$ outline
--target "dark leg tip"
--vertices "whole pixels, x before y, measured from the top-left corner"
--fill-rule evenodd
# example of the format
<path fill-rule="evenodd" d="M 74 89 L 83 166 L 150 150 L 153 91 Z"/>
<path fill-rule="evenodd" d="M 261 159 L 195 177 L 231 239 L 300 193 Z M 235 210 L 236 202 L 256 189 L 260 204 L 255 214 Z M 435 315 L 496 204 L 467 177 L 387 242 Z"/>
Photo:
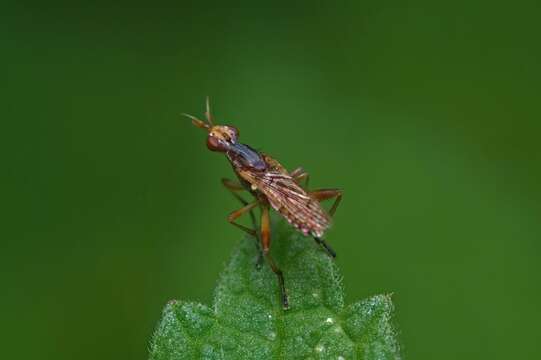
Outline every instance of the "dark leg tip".
<path fill-rule="evenodd" d="M 255 267 L 258 271 L 259 270 L 261 269 L 263 265 L 264 259 L 262 255 L 263 254 L 259 254 L 255 263 Z"/>
<path fill-rule="evenodd" d="M 284 310 L 288 310 L 289 308 L 289 303 L 287 293 L 285 292 L 285 288 L 283 288 L 281 289 L 282 295 L 282 306 Z"/>
<path fill-rule="evenodd" d="M 324 248 L 328 255 L 335 259 L 337 254 L 336 253 L 326 242 L 326 241 L 320 238 L 316 237 L 314 237 L 314 239 L 316 242 L 317 243 Z"/>
<path fill-rule="evenodd" d="M 336 254 L 333 249 L 332 249 L 329 247 L 325 246 L 325 250 L 326 249 L 328 254 L 334 259 L 336 259 Z"/>

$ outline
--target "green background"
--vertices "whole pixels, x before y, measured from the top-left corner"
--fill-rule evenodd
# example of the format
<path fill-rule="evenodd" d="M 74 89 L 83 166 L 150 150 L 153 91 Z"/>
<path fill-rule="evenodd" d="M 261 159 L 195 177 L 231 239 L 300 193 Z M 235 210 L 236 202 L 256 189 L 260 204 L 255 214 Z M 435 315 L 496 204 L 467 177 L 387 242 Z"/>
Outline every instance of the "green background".
<path fill-rule="evenodd" d="M 211 303 L 214 284 L 241 232 L 226 223 L 225 215 L 239 205 L 220 185 L 219 178 L 234 176 L 224 157 L 206 150 L 203 133 L 178 113 L 202 114 L 205 96 L 210 95 L 217 119 L 240 128 L 241 140 L 274 156 L 290 169 L 301 165 L 310 172 L 312 187 L 341 187 L 346 194 L 327 239 L 337 251 L 349 302 L 375 294 L 393 292 L 406 359 L 532 359 L 541 357 L 540 324 L 541 155 L 539 10 L 536 2 L 488 2 L 379 1 L 246 3 L 103 4 L 81 2 L 3 5 L 0 26 L 2 49 L 2 209 L 1 292 L 3 357 L 9 359 L 146 359 L 149 339 L 165 302 L 173 298 Z"/>

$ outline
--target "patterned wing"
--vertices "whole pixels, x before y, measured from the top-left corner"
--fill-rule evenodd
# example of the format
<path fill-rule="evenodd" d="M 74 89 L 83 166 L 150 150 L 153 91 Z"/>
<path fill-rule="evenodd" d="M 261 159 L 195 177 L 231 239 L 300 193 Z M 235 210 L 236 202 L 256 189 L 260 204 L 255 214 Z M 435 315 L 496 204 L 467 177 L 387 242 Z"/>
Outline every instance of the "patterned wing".
<path fill-rule="evenodd" d="M 284 167 L 275 160 L 264 154 L 259 154 L 266 165 L 267 166 L 259 171 L 253 168 L 244 167 L 233 159 L 233 164 L 241 178 L 242 178 L 266 196 L 271 206 L 283 216 L 300 231 L 306 235 L 310 233 L 314 236 L 321 237 L 325 231 L 329 228 L 331 221 L 329 216 L 321 206 L 319 202 L 311 197 L 295 182 Z"/>
<path fill-rule="evenodd" d="M 255 180 L 256 185 L 260 191 L 266 195 L 272 207 L 286 218 L 289 222 L 306 235 L 310 233 L 314 236 L 321 237 L 331 224 L 330 217 L 323 209 L 318 201 L 312 198 L 287 174 L 274 171 L 268 171 L 262 176 Z"/>

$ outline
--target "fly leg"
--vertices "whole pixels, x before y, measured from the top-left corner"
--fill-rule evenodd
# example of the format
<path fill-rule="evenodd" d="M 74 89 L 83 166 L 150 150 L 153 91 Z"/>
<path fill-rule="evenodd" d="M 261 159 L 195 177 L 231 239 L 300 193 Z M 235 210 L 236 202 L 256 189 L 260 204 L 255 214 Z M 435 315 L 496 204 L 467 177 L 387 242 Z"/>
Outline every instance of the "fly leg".
<path fill-rule="evenodd" d="M 285 311 L 289 308 L 288 298 L 286 292 L 283 274 L 281 270 L 277 266 L 269 252 L 271 239 L 270 238 L 270 223 L 269 208 L 268 204 L 262 204 L 261 209 L 262 209 L 261 220 L 261 232 L 263 252 L 272 270 L 277 276 L 280 289 L 282 305 Z"/>
<path fill-rule="evenodd" d="M 332 257 L 333 259 L 336 258 L 336 253 L 325 240 L 318 237 L 313 237 L 316 242 L 317 243 L 324 248 L 328 255 Z"/>
<path fill-rule="evenodd" d="M 342 191 L 338 189 L 317 189 L 319 190 L 310 191 L 309 193 L 312 197 L 321 202 L 325 200 L 335 198 L 335 202 L 333 204 L 331 208 L 328 212 L 331 217 L 333 216 L 337 208 L 341 201 L 342 197 Z"/>
<path fill-rule="evenodd" d="M 231 192 L 234 197 L 240 201 L 243 205 L 247 205 L 249 203 L 241 197 L 238 193 L 240 191 L 245 191 L 246 189 L 239 183 L 232 180 L 226 179 L 224 178 L 221 180 L 223 185 Z M 250 215 L 253 226 L 255 230 L 257 227 L 255 215 L 251 209 L 250 211 Z"/>
<path fill-rule="evenodd" d="M 301 181 L 304 180 L 304 189 L 306 190 L 308 189 L 309 181 L 309 173 L 305 171 L 302 167 L 298 167 L 290 173 L 290 175 L 294 180 L 296 183 L 300 185 Z"/>
<path fill-rule="evenodd" d="M 336 211 L 337 208 L 341 201 L 342 197 L 342 191 L 337 189 L 320 189 L 309 192 L 312 197 L 321 202 L 325 200 L 335 198 L 335 201 L 329 211 L 329 215 L 332 217 Z M 314 240 L 320 245 L 323 246 L 329 255 L 334 258 L 336 257 L 336 252 L 329 246 L 325 240 L 314 236 Z"/>
<path fill-rule="evenodd" d="M 222 184 L 230 191 L 233 196 L 241 202 L 245 207 L 249 203 L 242 197 L 237 192 L 246 190 L 241 184 L 235 181 L 224 178 L 222 178 Z M 258 228 L 256 221 L 255 215 L 253 209 L 250 209 L 249 212 L 252 224 L 255 234 L 256 243 L 256 247 L 258 252 L 258 258 L 255 266 L 260 269 L 263 262 L 263 256 L 261 248 L 260 240 L 256 229 Z"/>
<path fill-rule="evenodd" d="M 232 212 L 228 215 L 227 220 L 233 225 L 244 231 L 249 234 L 257 238 L 257 233 L 255 229 L 251 229 L 243 225 L 236 223 L 235 220 L 258 205 L 258 201 L 256 201 L 242 207 L 242 208 Z"/>

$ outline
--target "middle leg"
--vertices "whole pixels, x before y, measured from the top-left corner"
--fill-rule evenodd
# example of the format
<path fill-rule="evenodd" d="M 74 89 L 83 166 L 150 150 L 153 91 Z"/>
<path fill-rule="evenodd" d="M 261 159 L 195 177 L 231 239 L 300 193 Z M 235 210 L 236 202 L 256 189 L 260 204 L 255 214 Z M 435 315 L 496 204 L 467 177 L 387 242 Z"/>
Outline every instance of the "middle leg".
<path fill-rule="evenodd" d="M 290 173 L 290 175 L 294 180 L 296 183 L 300 185 L 301 181 L 305 180 L 304 181 L 304 189 L 307 190 L 309 185 L 309 173 L 305 171 L 302 167 L 298 167 Z"/>
<path fill-rule="evenodd" d="M 263 252 L 272 270 L 277 276 L 281 294 L 281 299 L 284 310 L 287 310 L 289 307 L 288 299 L 285 287 L 284 279 L 282 271 L 279 269 L 271 256 L 269 252 L 270 248 L 270 225 L 269 204 L 261 204 L 262 211 L 261 218 L 261 233 Z"/>

